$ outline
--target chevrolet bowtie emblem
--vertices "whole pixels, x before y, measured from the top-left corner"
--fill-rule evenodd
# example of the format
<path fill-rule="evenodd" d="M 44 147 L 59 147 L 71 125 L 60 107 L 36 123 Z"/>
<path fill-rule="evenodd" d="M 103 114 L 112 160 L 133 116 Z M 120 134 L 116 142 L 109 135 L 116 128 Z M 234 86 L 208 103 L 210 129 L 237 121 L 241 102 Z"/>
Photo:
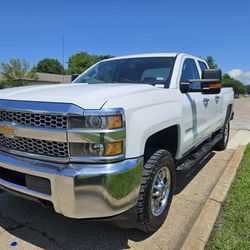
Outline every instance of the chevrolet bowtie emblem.
<path fill-rule="evenodd" d="M 2 134 L 7 137 L 11 137 L 15 136 L 15 129 L 13 128 L 9 125 L 0 125 L 0 134 Z"/>

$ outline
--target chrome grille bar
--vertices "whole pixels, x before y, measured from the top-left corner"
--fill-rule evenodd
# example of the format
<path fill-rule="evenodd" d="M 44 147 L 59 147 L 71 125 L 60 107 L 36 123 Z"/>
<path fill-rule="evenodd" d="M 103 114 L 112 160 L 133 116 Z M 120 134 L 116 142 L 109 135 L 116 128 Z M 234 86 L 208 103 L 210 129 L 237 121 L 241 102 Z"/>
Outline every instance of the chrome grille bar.
<path fill-rule="evenodd" d="M 0 100 L 0 110 L 18 112 L 23 112 L 41 114 L 45 114 L 54 115 L 56 114 L 66 116 L 73 114 L 71 115 L 83 115 L 84 110 L 81 108 L 73 104 L 67 103 L 42 102 L 24 101 L 3 100 Z"/>

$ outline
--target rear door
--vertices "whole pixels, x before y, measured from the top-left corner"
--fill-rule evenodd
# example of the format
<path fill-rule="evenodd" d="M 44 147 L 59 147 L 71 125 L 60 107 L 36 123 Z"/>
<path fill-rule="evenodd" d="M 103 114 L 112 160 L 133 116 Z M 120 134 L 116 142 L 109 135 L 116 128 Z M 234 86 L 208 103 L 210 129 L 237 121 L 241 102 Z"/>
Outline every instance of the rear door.
<path fill-rule="evenodd" d="M 210 125 L 209 132 L 211 133 L 218 129 L 221 126 L 223 117 L 223 97 L 221 93 L 219 94 L 214 94 L 204 95 L 205 98 L 209 99 L 210 105 L 209 107 L 210 111 Z M 198 60 L 198 66 L 200 77 L 202 76 L 202 71 L 206 69 L 208 69 L 208 67 L 205 62 Z"/>

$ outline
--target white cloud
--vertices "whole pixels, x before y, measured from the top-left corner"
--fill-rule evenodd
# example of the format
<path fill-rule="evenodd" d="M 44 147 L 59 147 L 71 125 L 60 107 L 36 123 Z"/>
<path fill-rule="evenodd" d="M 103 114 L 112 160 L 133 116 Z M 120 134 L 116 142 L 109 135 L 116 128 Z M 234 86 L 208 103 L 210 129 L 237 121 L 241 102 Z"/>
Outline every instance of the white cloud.
<path fill-rule="evenodd" d="M 246 84 L 250 84 L 250 71 L 245 71 L 245 72 L 239 69 L 233 69 L 228 72 L 228 73 L 231 77 L 236 79 Z"/>

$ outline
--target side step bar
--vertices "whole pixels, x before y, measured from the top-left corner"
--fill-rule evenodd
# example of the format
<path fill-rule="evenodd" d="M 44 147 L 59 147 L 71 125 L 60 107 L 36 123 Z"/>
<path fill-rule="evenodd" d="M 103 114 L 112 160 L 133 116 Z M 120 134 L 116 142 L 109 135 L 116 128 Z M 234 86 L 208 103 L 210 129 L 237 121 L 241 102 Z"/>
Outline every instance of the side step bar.
<path fill-rule="evenodd" d="M 222 134 L 219 134 L 215 136 L 209 141 L 204 143 L 189 154 L 181 160 L 177 162 L 177 166 L 176 169 L 178 173 L 184 173 L 190 169 L 196 164 L 204 157 L 205 157 L 212 148 L 221 140 L 222 136 Z"/>

